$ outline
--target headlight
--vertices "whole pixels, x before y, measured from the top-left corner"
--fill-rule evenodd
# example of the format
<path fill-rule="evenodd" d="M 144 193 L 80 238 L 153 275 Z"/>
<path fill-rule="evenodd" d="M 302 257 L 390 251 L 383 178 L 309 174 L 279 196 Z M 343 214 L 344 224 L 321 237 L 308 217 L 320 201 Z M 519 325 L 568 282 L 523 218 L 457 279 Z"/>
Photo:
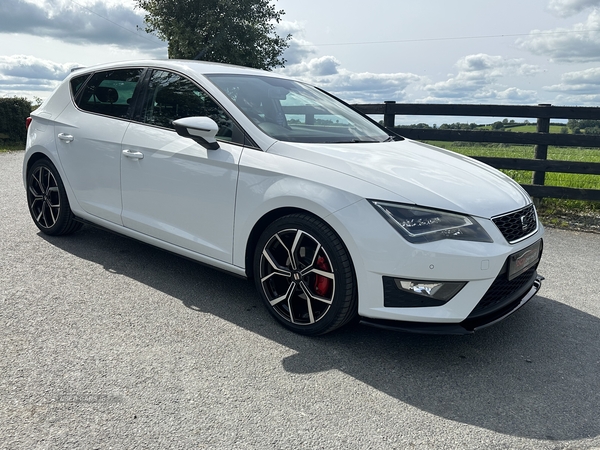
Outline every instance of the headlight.
<path fill-rule="evenodd" d="M 468 216 L 443 211 L 381 201 L 369 200 L 375 208 L 404 238 L 413 243 L 423 243 L 446 239 L 465 240 L 492 243 L 492 239 L 476 220 Z"/>

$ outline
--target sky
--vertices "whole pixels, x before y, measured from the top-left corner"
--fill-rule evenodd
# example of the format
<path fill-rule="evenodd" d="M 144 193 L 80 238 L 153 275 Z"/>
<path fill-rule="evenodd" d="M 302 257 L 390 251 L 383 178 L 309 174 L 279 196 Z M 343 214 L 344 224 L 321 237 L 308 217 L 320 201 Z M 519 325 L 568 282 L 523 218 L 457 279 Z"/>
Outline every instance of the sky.
<path fill-rule="evenodd" d="M 373 0 L 358 2 L 343 0 L 277 0 L 274 5 L 286 12 L 277 27 L 281 35 L 292 34 L 290 45 L 285 54 L 287 64 L 277 72 L 318 85 L 350 103 L 378 103 L 388 100 L 405 103 L 550 104 L 564 106 L 600 106 L 600 0 L 418 0 Z M 167 57 L 167 44 L 144 31 L 144 11 L 136 8 L 134 0 L 0 0 L 0 97 L 20 96 L 45 99 L 73 67 L 133 59 Z"/>

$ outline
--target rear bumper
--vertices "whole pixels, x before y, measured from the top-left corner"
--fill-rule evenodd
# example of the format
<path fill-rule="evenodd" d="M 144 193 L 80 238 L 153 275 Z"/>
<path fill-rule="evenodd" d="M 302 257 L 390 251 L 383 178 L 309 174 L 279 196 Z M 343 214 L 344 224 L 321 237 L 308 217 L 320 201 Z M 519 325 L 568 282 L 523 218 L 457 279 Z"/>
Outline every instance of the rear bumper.
<path fill-rule="evenodd" d="M 534 272 L 531 283 L 529 283 L 522 289 L 514 293 L 514 297 L 500 308 L 475 317 L 468 317 L 460 323 L 428 323 L 399 321 L 365 318 L 361 318 L 360 323 L 379 328 L 400 331 L 427 334 L 437 334 L 458 335 L 471 334 L 478 330 L 485 328 L 503 320 L 515 312 L 527 303 L 530 299 L 534 297 L 541 287 L 542 277 Z"/>

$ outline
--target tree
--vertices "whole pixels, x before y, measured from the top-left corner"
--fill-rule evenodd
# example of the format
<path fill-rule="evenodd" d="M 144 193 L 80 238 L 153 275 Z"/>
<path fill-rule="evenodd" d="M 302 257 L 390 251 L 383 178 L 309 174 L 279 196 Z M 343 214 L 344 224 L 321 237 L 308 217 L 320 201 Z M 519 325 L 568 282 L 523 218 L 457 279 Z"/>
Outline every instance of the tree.
<path fill-rule="evenodd" d="M 268 70 L 285 64 L 282 54 L 287 47 L 291 34 L 281 38 L 275 31 L 275 24 L 280 22 L 284 10 L 277 10 L 270 0 L 136 0 L 137 6 L 146 11 L 145 20 L 147 32 L 156 32 L 159 38 L 168 42 L 168 58 L 197 59 L 245 66 Z"/>

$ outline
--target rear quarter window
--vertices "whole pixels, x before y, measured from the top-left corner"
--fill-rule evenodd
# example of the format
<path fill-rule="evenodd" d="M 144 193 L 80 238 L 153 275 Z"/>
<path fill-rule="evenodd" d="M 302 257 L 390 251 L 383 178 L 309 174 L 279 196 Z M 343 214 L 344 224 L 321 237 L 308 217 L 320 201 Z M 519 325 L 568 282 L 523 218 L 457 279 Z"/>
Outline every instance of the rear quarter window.
<path fill-rule="evenodd" d="M 77 77 L 72 78 L 70 82 L 71 90 L 72 97 L 75 98 L 77 95 L 80 89 L 84 84 L 87 79 L 88 79 L 90 75 L 89 74 L 85 74 Z"/>
<path fill-rule="evenodd" d="M 141 77 L 142 69 L 121 69 L 95 73 L 86 84 L 81 95 L 77 95 L 77 91 L 81 90 L 81 86 L 76 86 L 75 96 L 77 106 L 84 111 L 120 118 L 130 118 L 134 92 Z M 78 77 L 71 81 L 72 91 L 74 88 L 73 83 Z"/>

